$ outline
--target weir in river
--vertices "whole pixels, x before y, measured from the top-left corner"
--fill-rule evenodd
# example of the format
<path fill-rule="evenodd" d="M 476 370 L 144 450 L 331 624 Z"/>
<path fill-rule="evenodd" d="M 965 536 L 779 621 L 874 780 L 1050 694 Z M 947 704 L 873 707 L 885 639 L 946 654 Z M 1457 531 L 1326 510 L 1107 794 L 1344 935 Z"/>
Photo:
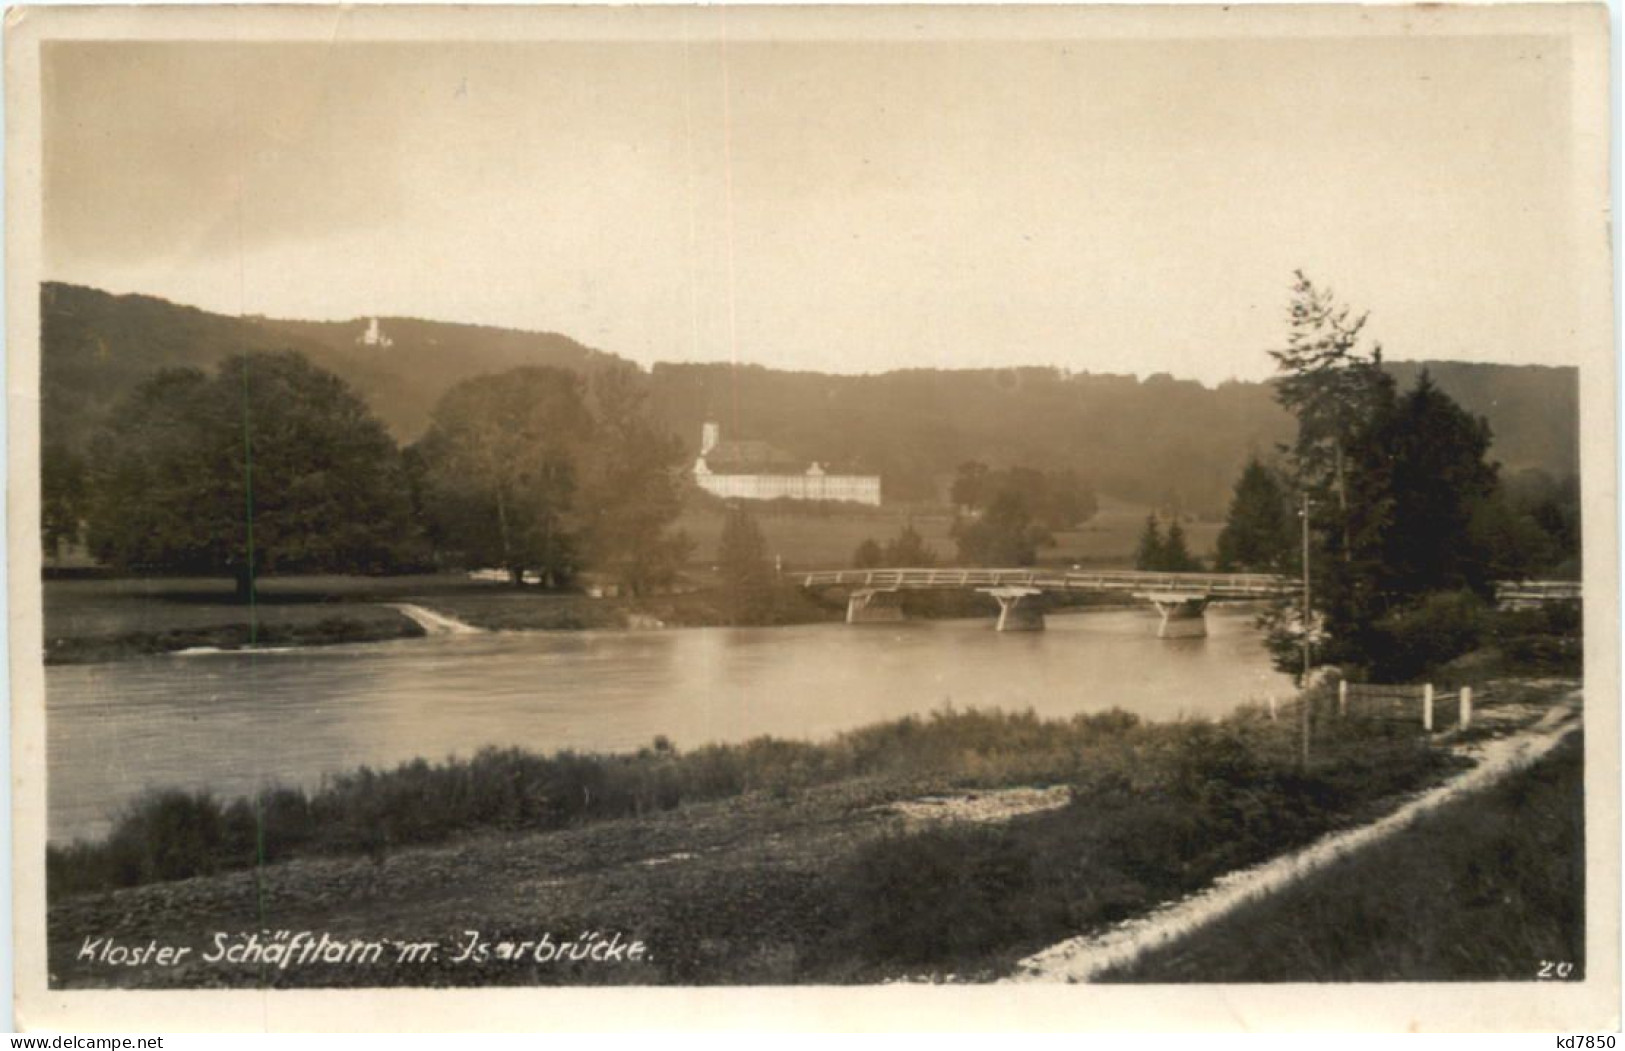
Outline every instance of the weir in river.
<path fill-rule="evenodd" d="M 481 629 L 449 616 L 418 605 L 407 603 L 388 603 L 389 607 L 401 613 L 421 626 L 429 636 L 479 634 Z"/>

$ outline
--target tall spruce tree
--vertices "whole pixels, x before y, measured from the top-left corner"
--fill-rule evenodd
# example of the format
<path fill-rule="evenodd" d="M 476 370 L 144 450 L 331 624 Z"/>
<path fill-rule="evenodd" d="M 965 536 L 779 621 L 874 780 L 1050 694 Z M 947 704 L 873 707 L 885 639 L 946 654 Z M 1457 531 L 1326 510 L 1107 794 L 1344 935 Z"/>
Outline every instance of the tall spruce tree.
<path fill-rule="evenodd" d="M 1286 570 L 1297 562 L 1293 515 L 1286 491 L 1274 473 L 1255 456 L 1248 461 L 1236 485 L 1225 523 L 1216 543 L 1216 565 L 1220 571 L 1279 572 Z"/>
<path fill-rule="evenodd" d="M 1152 571 L 1160 570 L 1163 564 L 1165 548 L 1157 516 L 1153 513 L 1148 516 L 1137 547 L 1135 558 L 1136 569 Z"/>
<path fill-rule="evenodd" d="M 1487 599 L 1492 595 L 1495 553 L 1475 541 L 1474 515 L 1495 488 L 1497 468 L 1486 460 L 1491 435 L 1485 422 L 1466 413 L 1423 373 L 1416 385 L 1364 427 L 1350 447 L 1350 559 L 1330 562 L 1320 594 L 1327 634 L 1321 661 L 1356 666 L 1381 681 L 1414 676 L 1471 648 L 1478 640 Z"/>
<path fill-rule="evenodd" d="M 1162 557 L 1160 569 L 1166 572 L 1190 572 L 1200 569 L 1200 564 L 1189 551 L 1183 527 L 1177 516 L 1170 525 L 1163 543 Z"/>
<path fill-rule="evenodd" d="M 1381 344 L 1365 345 L 1366 314 L 1354 315 L 1350 307 L 1339 303 L 1330 289 L 1318 288 L 1301 270 L 1295 272 L 1286 348 L 1270 351 L 1281 374 L 1276 381 L 1276 400 L 1297 418 L 1298 430 L 1290 449 L 1297 487 L 1313 496 L 1320 511 L 1315 521 L 1326 531 L 1340 557 L 1347 560 L 1351 555 L 1349 448 L 1356 434 L 1392 396 L 1394 382 L 1381 368 Z"/>
<path fill-rule="evenodd" d="M 1496 489 L 1497 468 L 1486 459 L 1492 438 L 1486 421 L 1468 413 L 1439 389 L 1425 370 L 1413 388 L 1363 430 L 1352 449 L 1356 481 L 1351 491 L 1361 498 L 1351 514 L 1356 538 L 1355 557 L 1370 566 L 1370 584 L 1386 603 L 1401 603 L 1432 591 L 1472 590 L 1487 598 L 1493 593 L 1486 554 L 1473 540 L 1472 523 L 1476 507 Z"/>

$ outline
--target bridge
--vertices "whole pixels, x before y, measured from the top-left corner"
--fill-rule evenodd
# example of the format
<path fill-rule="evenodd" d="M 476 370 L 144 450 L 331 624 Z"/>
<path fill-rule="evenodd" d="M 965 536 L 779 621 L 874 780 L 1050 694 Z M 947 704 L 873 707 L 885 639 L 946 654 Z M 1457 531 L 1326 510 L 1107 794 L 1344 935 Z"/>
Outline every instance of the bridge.
<path fill-rule="evenodd" d="M 806 573 L 803 588 L 850 587 L 846 623 L 894 622 L 903 619 L 899 596 L 906 590 L 974 590 L 991 595 L 1000 605 L 998 631 L 1032 631 L 1044 628 L 1043 611 L 1035 600 L 1044 593 L 1126 593 L 1150 602 L 1160 613 L 1159 637 L 1200 637 L 1206 635 L 1205 609 L 1213 601 L 1259 600 L 1300 594 L 1299 581 L 1275 574 L 1225 573 L 1171 573 L 1140 571 L 1070 571 L 1055 569 L 908 568 L 835 570 Z"/>
<path fill-rule="evenodd" d="M 1032 631 L 1044 629 L 1043 609 L 1036 600 L 1045 593 L 1124 593 L 1152 603 L 1162 617 L 1157 634 L 1162 638 L 1206 636 L 1205 608 L 1213 602 L 1257 600 L 1301 596 L 1301 583 L 1296 578 L 1273 574 L 1241 573 L 1171 573 L 1123 570 L 1085 571 L 1038 568 L 947 568 L 846 569 L 804 573 L 801 586 L 809 589 L 850 587 L 846 620 L 849 624 L 902 621 L 901 592 L 940 590 L 974 590 L 991 595 L 999 604 L 998 631 Z M 1582 590 L 1577 582 L 1511 581 L 1496 584 L 1497 603 L 1505 608 L 1520 608 L 1551 602 L 1580 600 Z"/>

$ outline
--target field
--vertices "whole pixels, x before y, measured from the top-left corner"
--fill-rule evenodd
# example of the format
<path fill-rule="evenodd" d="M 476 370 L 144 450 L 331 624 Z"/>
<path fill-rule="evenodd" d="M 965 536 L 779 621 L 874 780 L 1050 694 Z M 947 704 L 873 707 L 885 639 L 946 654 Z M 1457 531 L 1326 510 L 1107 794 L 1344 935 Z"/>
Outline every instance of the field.
<path fill-rule="evenodd" d="M 940 509 L 917 512 L 899 508 L 855 509 L 849 510 L 787 514 L 772 508 L 754 512 L 772 555 L 781 556 L 787 569 L 841 568 L 851 565 L 855 549 L 867 538 L 884 544 L 909 523 L 937 553 L 939 561 L 952 562 L 957 548 L 951 535 L 952 515 Z M 1046 565 L 1087 565 L 1093 567 L 1132 568 L 1134 554 L 1149 508 L 1102 496 L 1098 513 L 1078 529 L 1055 534 L 1056 546 L 1039 550 L 1039 561 Z M 677 524 L 695 543 L 693 559 L 698 565 L 708 564 L 716 554 L 723 518 L 719 509 L 706 506 L 688 508 Z M 1191 521 L 1184 523 L 1189 551 L 1200 557 L 1211 557 L 1222 523 Z"/>

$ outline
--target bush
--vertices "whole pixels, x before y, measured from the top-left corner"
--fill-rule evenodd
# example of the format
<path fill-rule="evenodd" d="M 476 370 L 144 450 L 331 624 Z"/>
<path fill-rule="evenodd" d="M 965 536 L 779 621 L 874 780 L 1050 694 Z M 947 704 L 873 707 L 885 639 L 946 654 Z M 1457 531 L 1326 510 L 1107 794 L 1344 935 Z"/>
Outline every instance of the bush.
<path fill-rule="evenodd" d="M 1495 616 L 1493 636 L 1507 663 L 1512 669 L 1551 674 L 1578 675 L 1583 665 L 1583 631 L 1580 602 L 1557 602 L 1544 604 L 1536 609 L 1502 611 Z"/>
<path fill-rule="evenodd" d="M 1431 593 L 1414 603 L 1380 619 L 1372 626 L 1376 642 L 1369 655 L 1369 672 L 1376 681 L 1407 681 L 1478 647 L 1488 635 L 1491 622 L 1490 610 L 1480 598 L 1471 591 Z"/>

